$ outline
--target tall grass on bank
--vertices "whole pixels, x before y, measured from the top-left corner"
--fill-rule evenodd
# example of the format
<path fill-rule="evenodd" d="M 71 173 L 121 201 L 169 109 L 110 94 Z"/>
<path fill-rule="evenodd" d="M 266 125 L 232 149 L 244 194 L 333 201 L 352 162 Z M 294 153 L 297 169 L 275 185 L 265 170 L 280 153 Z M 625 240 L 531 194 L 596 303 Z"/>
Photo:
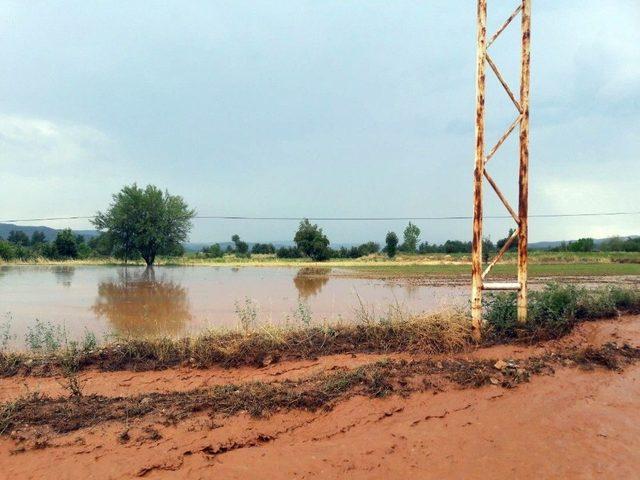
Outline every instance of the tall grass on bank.
<path fill-rule="evenodd" d="M 455 311 L 425 316 L 409 315 L 396 305 L 380 317 L 362 306 L 356 317 L 357 322 L 331 325 L 315 325 L 308 321 L 285 327 L 257 326 L 254 321 L 254 308 L 248 308 L 246 303 L 238 307 L 251 321 L 243 321 L 243 328 L 233 331 L 213 331 L 189 338 L 121 339 L 100 347 L 95 345 L 95 340 L 80 343 L 64 342 L 58 350 L 43 349 L 25 353 L 0 351 L 0 375 L 27 374 L 42 375 L 61 372 L 71 379 L 74 372 L 90 367 L 106 370 L 141 370 L 160 369 L 183 365 L 201 368 L 212 366 L 235 367 L 243 365 L 263 366 L 286 359 L 309 359 L 324 355 L 351 353 L 382 353 L 401 352 L 431 354 L 456 352 L 473 345 L 468 313 Z M 485 345 L 518 340 L 533 341 L 557 338 L 568 333 L 578 322 L 598 318 L 610 318 L 623 312 L 640 314 L 640 290 L 612 287 L 593 290 L 567 285 L 549 285 L 543 291 L 530 293 L 529 322 L 523 325 L 517 323 L 515 294 L 502 294 L 489 297 L 485 309 Z"/>
<path fill-rule="evenodd" d="M 74 349 L 71 362 L 69 353 L 64 348 L 57 351 L 20 353 L 12 352 L 0 352 L 0 375 L 12 375 L 20 372 L 41 375 L 56 373 L 71 364 L 77 370 L 93 366 L 103 370 L 141 370 L 160 369 L 180 365 L 202 368 L 214 365 L 233 367 L 244 365 L 263 366 L 285 359 L 309 359 L 324 355 L 347 353 L 376 353 L 403 352 L 441 353 L 461 350 L 468 344 L 470 338 L 470 324 L 464 312 L 447 312 L 428 316 L 408 316 L 403 319 L 381 319 L 353 324 L 319 325 L 304 325 L 282 327 L 268 326 L 228 331 L 213 331 L 182 339 L 160 338 L 136 339 L 120 339 L 100 347 Z"/>

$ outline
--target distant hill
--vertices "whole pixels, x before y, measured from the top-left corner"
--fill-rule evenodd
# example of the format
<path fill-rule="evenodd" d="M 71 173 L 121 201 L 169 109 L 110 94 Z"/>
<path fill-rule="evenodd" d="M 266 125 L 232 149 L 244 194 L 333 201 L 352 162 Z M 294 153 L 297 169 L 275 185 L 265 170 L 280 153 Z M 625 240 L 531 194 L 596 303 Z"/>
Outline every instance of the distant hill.
<path fill-rule="evenodd" d="M 44 233 L 47 240 L 49 241 L 55 239 L 59 230 L 45 226 L 26 226 L 7 223 L 0 223 L 0 237 L 6 239 L 11 231 L 22 231 L 30 237 L 34 231 L 40 231 Z M 87 239 L 98 235 L 98 232 L 94 230 L 72 230 L 77 234 L 83 235 Z"/>

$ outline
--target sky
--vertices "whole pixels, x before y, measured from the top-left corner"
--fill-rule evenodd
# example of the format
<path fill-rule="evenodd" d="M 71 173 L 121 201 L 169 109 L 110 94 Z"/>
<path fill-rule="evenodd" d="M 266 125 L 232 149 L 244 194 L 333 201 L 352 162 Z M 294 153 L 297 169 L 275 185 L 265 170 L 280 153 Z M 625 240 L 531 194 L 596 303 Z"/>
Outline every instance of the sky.
<path fill-rule="evenodd" d="M 0 220 L 93 214 L 108 207 L 112 195 L 127 183 L 155 184 L 183 198 L 202 215 L 314 217 L 411 217 L 471 215 L 474 142 L 475 0 L 385 1 L 91 1 L 32 1 L 0 2 Z M 640 4 L 635 0 L 535 0 L 532 14 L 530 214 L 618 211 L 640 211 Z M 530 219 L 530 241 L 640 234 L 640 216 Z M 247 241 L 290 241 L 298 223 L 289 221 L 228 221 L 196 219 L 191 236 L 192 242 L 227 241 L 234 232 Z M 319 222 L 333 242 L 382 241 L 388 230 L 402 231 L 406 222 L 324 222 Z M 487 144 L 493 144 L 515 117 L 515 109 L 489 71 L 487 78 Z M 491 54 L 514 91 L 519 87 L 519 24 L 515 21 L 492 47 Z M 513 204 L 517 203 L 517 143 L 514 135 L 489 164 L 489 170 Z M 471 221 L 418 221 L 423 240 L 470 239 Z M 516 1 L 489 1 L 489 32 L 493 32 L 516 5 Z M 497 241 L 512 224 L 507 220 L 485 220 L 485 234 Z M 35 222 L 55 227 L 89 228 L 87 220 Z M 505 213 L 496 197 L 486 189 L 486 214 Z"/>

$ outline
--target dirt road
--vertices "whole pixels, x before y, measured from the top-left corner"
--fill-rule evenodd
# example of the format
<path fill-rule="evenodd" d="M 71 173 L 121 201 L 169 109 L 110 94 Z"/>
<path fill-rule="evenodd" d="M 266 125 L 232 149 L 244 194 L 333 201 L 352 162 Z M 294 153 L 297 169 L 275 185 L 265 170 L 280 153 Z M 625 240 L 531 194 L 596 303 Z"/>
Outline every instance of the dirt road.
<path fill-rule="evenodd" d="M 0 477 L 16 479 L 37 478 L 75 479 L 98 478 L 223 478 L 228 479 L 357 478 L 468 478 L 635 478 L 640 470 L 640 362 L 618 371 L 597 367 L 588 371 L 569 362 L 512 389 L 490 384 L 479 388 L 462 388 L 444 381 L 407 397 L 393 395 L 380 399 L 354 395 L 336 403 L 331 410 L 305 411 L 284 409 L 260 420 L 243 413 L 229 417 L 199 412 L 171 423 L 160 412 L 123 421 L 110 421 L 62 434 L 42 426 L 23 427 L 0 439 Z M 100 394 L 107 397 L 193 389 L 218 384 L 302 378 L 313 373 L 349 368 L 379 360 L 381 356 L 330 356 L 313 361 L 276 364 L 263 369 L 213 370 L 176 369 L 159 372 L 86 372 L 80 377 L 85 395 Z M 601 345 L 610 341 L 640 345 L 640 316 L 583 324 L 573 334 L 562 340 L 534 347 L 500 346 L 460 355 L 467 359 L 501 359 L 524 358 L 567 346 Z M 14 377 L 0 380 L 2 402 L 14 399 L 28 388 L 54 396 L 67 395 L 56 378 Z"/>

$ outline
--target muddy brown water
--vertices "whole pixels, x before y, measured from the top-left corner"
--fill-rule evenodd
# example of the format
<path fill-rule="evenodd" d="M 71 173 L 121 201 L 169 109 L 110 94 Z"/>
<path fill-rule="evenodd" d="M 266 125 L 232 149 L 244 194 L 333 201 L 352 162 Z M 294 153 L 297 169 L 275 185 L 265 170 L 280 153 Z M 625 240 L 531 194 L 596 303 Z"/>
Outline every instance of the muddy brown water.
<path fill-rule="evenodd" d="M 86 331 L 95 333 L 99 340 L 105 335 L 144 336 L 162 335 L 181 336 L 217 327 L 235 328 L 240 324 L 237 305 L 244 307 L 248 298 L 255 308 L 256 322 L 277 324 L 300 321 L 308 316 L 299 310 L 307 311 L 314 322 L 354 321 L 361 303 L 376 316 L 382 316 L 392 304 L 414 313 L 439 311 L 448 308 L 466 306 L 468 299 L 468 288 L 464 286 L 422 286 L 400 285 L 380 280 L 341 276 L 339 271 L 327 269 L 248 267 L 156 267 L 152 270 L 140 267 L 84 266 L 6 266 L 0 268 L 0 325 L 10 325 L 11 346 L 24 347 L 26 334 L 34 329 L 37 319 L 64 330 L 69 338 L 81 338 Z"/>

